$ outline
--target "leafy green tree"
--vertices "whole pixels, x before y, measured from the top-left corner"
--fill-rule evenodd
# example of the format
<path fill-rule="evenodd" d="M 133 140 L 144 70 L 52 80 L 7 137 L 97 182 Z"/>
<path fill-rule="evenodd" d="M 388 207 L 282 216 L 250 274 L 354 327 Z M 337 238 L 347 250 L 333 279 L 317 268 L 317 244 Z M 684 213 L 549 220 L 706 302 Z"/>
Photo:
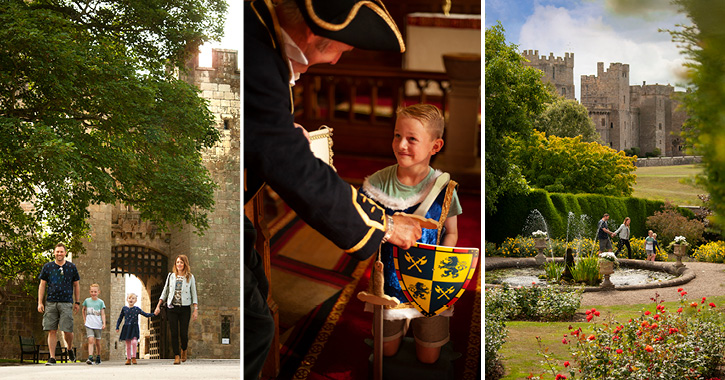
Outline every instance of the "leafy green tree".
<path fill-rule="evenodd" d="M 553 96 L 541 79 L 542 71 L 523 65 L 524 58 L 516 51 L 516 45 L 506 43 L 503 26 L 499 23 L 485 31 L 485 187 L 486 209 L 488 214 L 495 212 L 497 199 L 506 192 L 521 193 L 527 190 L 526 183 L 518 167 L 510 162 L 506 137 L 517 135 L 524 137 L 533 132 L 533 119 L 543 111 L 545 103 L 551 100 Z"/>
<path fill-rule="evenodd" d="M 536 132 L 528 139 L 511 139 L 512 149 L 511 156 L 513 163 L 519 167 L 526 179 L 532 187 L 544 189 L 551 192 L 580 193 L 591 193 L 615 196 L 628 196 L 632 194 L 635 181 L 635 158 L 625 156 L 624 152 L 620 152 L 595 142 L 582 142 L 579 136 L 573 138 L 552 136 L 546 137 L 543 132 Z"/>
<path fill-rule="evenodd" d="M 595 124 L 589 116 L 586 108 L 575 100 L 558 97 L 552 102 L 546 104 L 546 108 L 535 120 L 535 128 L 540 131 L 544 132 L 547 136 L 552 135 L 560 137 L 574 137 L 581 136 L 581 140 L 587 142 L 601 142 L 600 136 L 596 129 Z"/>
<path fill-rule="evenodd" d="M 220 38 L 227 4 L 222 0 L 112 1 L 78 0 L 4 0 L 0 5 L 0 169 L 0 283 L 24 277 L 33 278 L 39 271 L 43 256 L 62 240 L 75 255 L 83 252 L 82 240 L 88 237 L 88 205 L 121 202 L 139 210 L 142 218 L 161 224 L 191 223 L 200 232 L 208 228 L 207 213 L 213 209 L 213 193 L 216 186 L 202 161 L 201 152 L 220 139 L 207 103 L 198 96 L 198 89 L 170 75 L 174 68 L 183 70 L 184 64 L 204 41 Z"/>
<path fill-rule="evenodd" d="M 688 79 L 691 91 L 684 95 L 683 102 L 689 118 L 683 126 L 683 134 L 689 153 L 703 156 L 702 162 L 704 169 L 699 181 L 710 194 L 715 219 L 721 226 L 725 221 L 725 153 L 725 100 L 725 35 L 721 21 L 725 18 L 725 3 L 718 1 L 677 0 L 675 1 L 689 17 L 694 25 L 680 27 L 679 31 L 670 31 L 674 41 L 683 49 L 681 53 L 687 57 Z"/>

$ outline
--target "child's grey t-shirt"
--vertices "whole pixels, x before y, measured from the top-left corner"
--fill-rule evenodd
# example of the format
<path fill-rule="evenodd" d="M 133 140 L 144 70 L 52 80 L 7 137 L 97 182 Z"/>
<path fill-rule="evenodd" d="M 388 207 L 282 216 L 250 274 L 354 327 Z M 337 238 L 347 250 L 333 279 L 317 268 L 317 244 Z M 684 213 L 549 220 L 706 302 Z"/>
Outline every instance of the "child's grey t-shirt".
<path fill-rule="evenodd" d="M 409 186 L 401 183 L 397 177 L 397 171 L 398 165 L 394 164 L 375 173 L 368 178 L 369 183 L 393 198 L 402 199 L 407 199 L 417 196 L 429 182 L 435 173 L 435 170 L 429 166 L 429 172 L 425 179 L 418 184 L 413 186 Z M 456 190 L 454 191 L 447 217 L 455 216 L 461 214 L 462 210 Z"/>
<path fill-rule="evenodd" d="M 100 298 L 94 301 L 92 298 L 86 298 L 82 304 L 86 309 L 86 317 L 85 326 L 92 329 L 102 329 L 103 323 L 101 314 L 103 309 L 105 309 L 105 303 Z"/>

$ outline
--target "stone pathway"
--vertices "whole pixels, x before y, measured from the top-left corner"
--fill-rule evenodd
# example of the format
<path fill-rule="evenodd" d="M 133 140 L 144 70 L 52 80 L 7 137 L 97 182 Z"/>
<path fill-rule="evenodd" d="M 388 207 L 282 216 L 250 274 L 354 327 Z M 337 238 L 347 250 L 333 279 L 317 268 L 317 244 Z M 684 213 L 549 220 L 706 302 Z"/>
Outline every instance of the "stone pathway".
<path fill-rule="evenodd" d="M 73 363 L 59 363 L 53 366 L 46 366 L 42 364 L 4 365 L 0 367 L 0 378 L 4 380 L 26 380 L 37 379 L 41 380 L 56 379 L 79 379 L 83 378 L 102 379 L 116 378 L 121 379 L 172 379 L 176 380 L 223 379 L 241 379 L 241 373 L 240 360 L 202 359 L 191 359 L 180 365 L 173 365 L 173 359 L 152 359 L 150 360 L 139 360 L 137 365 L 124 365 L 124 361 L 110 361 L 104 362 L 100 365 L 87 365 L 85 361 Z"/>

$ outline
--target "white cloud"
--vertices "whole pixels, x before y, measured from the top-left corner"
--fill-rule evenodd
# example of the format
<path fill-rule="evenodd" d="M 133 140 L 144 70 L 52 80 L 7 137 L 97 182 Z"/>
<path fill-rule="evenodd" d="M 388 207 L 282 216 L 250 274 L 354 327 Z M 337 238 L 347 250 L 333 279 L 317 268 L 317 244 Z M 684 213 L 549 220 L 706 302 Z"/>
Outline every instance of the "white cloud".
<path fill-rule="evenodd" d="M 677 87 L 681 80 L 678 74 L 684 61 L 676 45 L 672 42 L 669 33 L 658 32 L 658 28 L 674 29 L 676 23 L 686 22 L 684 16 L 673 13 L 644 18 L 640 17 L 616 15 L 607 11 L 602 0 L 580 3 L 567 9 L 557 6 L 537 4 L 532 15 L 528 17 L 521 29 L 518 45 L 521 50 L 539 50 L 539 54 L 548 56 L 551 51 L 558 57 L 563 57 L 565 52 L 574 52 L 574 81 L 577 99 L 580 99 L 581 75 L 597 75 L 597 62 L 604 62 L 605 71 L 611 63 L 619 62 L 630 66 L 630 85 L 637 85 L 645 81 L 649 84 L 670 84 Z"/>

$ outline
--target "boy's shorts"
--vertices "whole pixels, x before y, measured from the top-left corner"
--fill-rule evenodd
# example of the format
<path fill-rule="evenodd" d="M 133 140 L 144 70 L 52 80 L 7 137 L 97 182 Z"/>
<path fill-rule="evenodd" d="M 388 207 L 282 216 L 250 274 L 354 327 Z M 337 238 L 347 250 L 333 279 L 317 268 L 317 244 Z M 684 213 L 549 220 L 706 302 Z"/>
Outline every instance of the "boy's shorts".
<path fill-rule="evenodd" d="M 102 329 L 96 329 L 90 328 L 86 326 L 86 333 L 87 337 L 93 337 L 97 340 L 99 340 L 101 339 Z"/>
<path fill-rule="evenodd" d="M 655 254 L 654 250 L 646 250 L 646 252 L 647 256 L 654 255 L 655 255 Z"/>
<path fill-rule="evenodd" d="M 66 332 L 73 332 L 73 302 L 46 302 L 44 315 L 43 316 L 43 327 L 44 331 L 55 330 L 60 330 Z"/>
<path fill-rule="evenodd" d="M 436 316 L 432 317 L 421 317 L 412 319 L 386 320 L 383 321 L 383 341 L 386 342 L 395 340 L 406 335 L 409 325 L 412 326 L 416 343 L 422 346 L 434 348 L 442 346 L 448 342 L 450 338 L 449 331 L 449 325 L 450 317 Z"/>

